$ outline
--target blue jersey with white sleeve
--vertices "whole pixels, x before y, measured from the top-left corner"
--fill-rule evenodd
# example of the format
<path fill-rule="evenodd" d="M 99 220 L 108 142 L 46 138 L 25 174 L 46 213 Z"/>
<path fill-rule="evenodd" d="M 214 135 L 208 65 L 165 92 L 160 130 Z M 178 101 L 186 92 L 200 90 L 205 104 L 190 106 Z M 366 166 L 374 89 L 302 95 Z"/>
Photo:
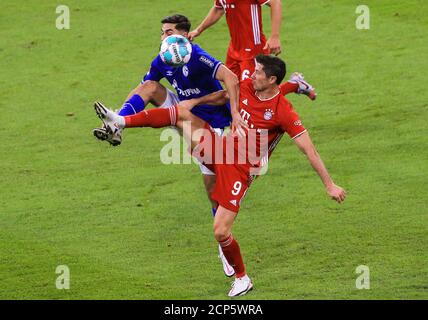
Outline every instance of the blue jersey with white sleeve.
<path fill-rule="evenodd" d="M 150 70 L 145 76 L 142 82 L 150 80 L 159 82 L 162 78 L 166 78 L 169 83 L 174 87 L 180 100 L 186 100 L 203 96 L 223 89 L 220 83 L 216 78 L 216 74 L 219 68 L 222 63 L 211 56 L 197 45 L 192 43 L 192 52 L 190 60 L 186 65 L 179 67 L 172 67 L 165 64 L 161 59 L 159 55 L 153 60 Z M 223 128 L 230 125 L 231 119 L 230 106 L 228 103 L 220 106 L 204 105 L 200 105 L 193 108 L 192 113 L 209 123 L 212 128 Z"/>

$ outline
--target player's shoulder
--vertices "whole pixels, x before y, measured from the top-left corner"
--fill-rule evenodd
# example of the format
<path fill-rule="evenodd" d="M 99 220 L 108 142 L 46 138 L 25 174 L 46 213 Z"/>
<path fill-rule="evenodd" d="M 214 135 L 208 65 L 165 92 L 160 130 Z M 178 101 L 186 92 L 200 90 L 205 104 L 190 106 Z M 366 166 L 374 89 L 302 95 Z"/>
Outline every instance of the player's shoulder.
<path fill-rule="evenodd" d="M 279 95 L 277 106 L 277 112 L 280 117 L 289 117 L 290 115 L 297 116 L 299 116 L 298 115 L 294 108 L 292 104 L 287 98 L 282 95 Z"/>
<path fill-rule="evenodd" d="M 210 56 L 208 52 L 198 45 L 194 43 L 191 43 L 192 49 L 192 57 L 198 58 L 202 56 Z"/>
<path fill-rule="evenodd" d="M 164 67 L 165 66 L 167 65 L 162 61 L 162 60 L 159 54 L 152 60 L 152 61 L 151 65 L 156 67 L 160 69 Z"/>
<path fill-rule="evenodd" d="M 240 88 L 240 90 L 248 90 L 252 92 L 255 91 L 254 86 L 253 88 L 252 80 L 249 78 L 242 80 L 239 82 Z"/>
<path fill-rule="evenodd" d="M 202 48 L 199 45 L 192 43 L 192 54 L 190 62 L 190 64 L 195 65 L 205 65 L 209 67 L 210 68 L 215 68 L 218 63 L 220 62 L 208 53 Z"/>
<path fill-rule="evenodd" d="M 292 104 L 286 97 L 281 94 L 279 94 L 278 101 L 278 106 L 280 106 L 285 109 L 293 109 L 293 105 Z"/>

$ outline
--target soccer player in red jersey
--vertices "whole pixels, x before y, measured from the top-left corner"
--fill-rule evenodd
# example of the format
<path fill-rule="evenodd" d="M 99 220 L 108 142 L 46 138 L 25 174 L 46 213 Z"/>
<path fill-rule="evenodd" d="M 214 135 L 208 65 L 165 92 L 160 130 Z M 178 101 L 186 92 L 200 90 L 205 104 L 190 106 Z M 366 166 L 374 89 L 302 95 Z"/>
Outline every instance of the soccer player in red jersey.
<path fill-rule="evenodd" d="M 191 108 L 199 104 L 224 103 L 228 96 L 223 90 L 206 96 L 185 101 L 169 109 L 153 109 L 130 116 L 122 117 L 97 102 L 94 109 L 112 134 L 119 128 L 138 127 L 152 127 L 156 128 L 174 125 L 183 130 L 183 135 L 191 146 L 192 154 L 215 172 L 217 177 L 212 197 L 219 203 L 213 226 L 215 238 L 222 248 L 224 254 L 235 271 L 235 280 L 228 295 L 232 297 L 245 294 L 253 288 L 252 282 L 247 274 L 238 243 L 231 232 L 234 221 L 240 208 L 240 204 L 255 176 L 261 173 L 266 166 L 267 160 L 285 132 L 305 155 L 321 179 L 329 196 L 334 200 L 340 203 L 344 201 L 346 196 L 345 190 L 334 183 L 300 119 L 290 103 L 280 93 L 279 85 L 286 74 L 286 64 L 278 57 L 261 55 L 256 57 L 256 68 L 250 79 L 240 82 L 240 99 L 239 112 L 245 125 L 237 128 L 227 136 L 219 137 L 207 123 L 190 112 Z M 191 126 L 190 130 L 186 130 L 187 125 L 190 120 Z"/>
<path fill-rule="evenodd" d="M 240 80 L 244 80 L 250 77 L 254 71 L 255 65 L 255 57 L 259 54 L 273 54 L 277 55 L 281 53 L 280 33 L 282 14 L 282 7 L 281 0 L 215 0 L 214 4 L 203 21 L 197 28 L 189 33 L 188 38 L 192 40 L 220 20 L 223 15 L 225 15 L 231 38 L 227 53 L 226 66 L 236 74 Z M 317 97 L 313 87 L 305 81 L 302 75 L 298 73 L 294 73 L 288 81 L 280 85 L 281 94 L 285 95 L 292 92 L 307 95 L 312 101 Z M 263 32 L 262 19 L 262 8 L 263 4 L 269 6 L 271 10 L 271 37 L 267 39 Z"/>

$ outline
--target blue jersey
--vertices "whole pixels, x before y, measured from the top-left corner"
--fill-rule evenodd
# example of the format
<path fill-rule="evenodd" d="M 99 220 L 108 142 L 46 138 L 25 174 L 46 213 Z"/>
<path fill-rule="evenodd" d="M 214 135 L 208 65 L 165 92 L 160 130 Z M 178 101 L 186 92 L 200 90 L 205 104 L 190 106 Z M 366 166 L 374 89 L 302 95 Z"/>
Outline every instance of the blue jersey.
<path fill-rule="evenodd" d="M 192 44 L 192 52 L 190 60 L 186 65 L 176 68 L 166 65 L 161 59 L 159 55 L 153 60 L 150 70 L 145 76 L 143 81 L 151 80 L 159 82 L 162 78 L 166 78 L 170 84 L 174 87 L 180 100 L 186 100 L 203 96 L 223 89 L 220 83 L 216 78 L 216 74 L 219 68 L 222 63 L 211 56 L 196 44 Z M 204 105 L 197 106 L 192 109 L 192 113 L 209 123 L 212 128 L 223 128 L 230 125 L 231 119 L 230 104 L 220 106 Z"/>

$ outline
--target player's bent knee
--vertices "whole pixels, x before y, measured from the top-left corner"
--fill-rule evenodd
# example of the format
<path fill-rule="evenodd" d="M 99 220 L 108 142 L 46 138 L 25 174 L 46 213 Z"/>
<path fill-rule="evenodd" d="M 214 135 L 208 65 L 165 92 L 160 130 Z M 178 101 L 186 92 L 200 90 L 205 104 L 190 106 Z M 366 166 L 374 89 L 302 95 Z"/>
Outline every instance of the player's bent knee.
<path fill-rule="evenodd" d="M 219 225 L 214 225 L 214 235 L 215 239 L 219 242 L 226 240 L 229 236 L 230 234 L 230 230 L 227 228 L 223 226 Z"/>
<path fill-rule="evenodd" d="M 140 95 L 147 95 L 151 97 L 155 95 L 158 90 L 160 89 L 160 85 L 158 82 L 150 80 L 148 80 L 138 86 L 136 90 L 136 93 Z"/>

